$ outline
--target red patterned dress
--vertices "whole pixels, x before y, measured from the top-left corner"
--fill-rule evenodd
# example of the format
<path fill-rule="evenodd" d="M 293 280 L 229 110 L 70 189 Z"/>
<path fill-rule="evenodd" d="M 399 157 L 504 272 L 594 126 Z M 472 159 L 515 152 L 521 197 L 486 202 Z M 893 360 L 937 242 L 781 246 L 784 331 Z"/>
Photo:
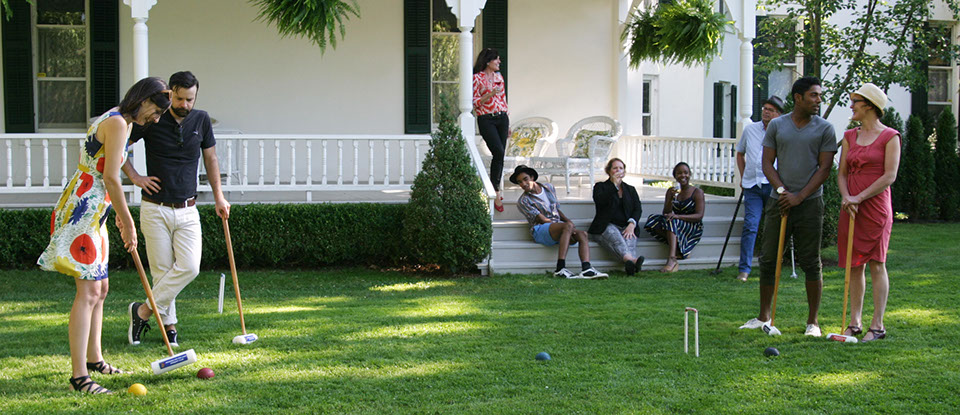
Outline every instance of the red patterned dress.
<path fill-rule="evenodd" d="M 37 261 L 42 270 L 55 271 L 83 280 L 100 280 L 108 277 L 107 265 L 109 256 L 107 229 L 105 223 L 112 205 L 103 181 L 104 157 L 104 148 L 102 143 L 95 138 L 99 125 L 110 116 L 119 116 L 120 112 L 109 112 L 100 116 L 89 128 L 80 157 L 77 170 L 65 188 L 51 217 L 51 241 Z M 121 164 L 125 161 L 127 152 L 124 152 Z"/>
<path fill-rule="evenodd" d="M 893 222 L 891 188 L 887 187 L 880 193 L 860 203 L 855 221 L 854 232 L 852 266 L 860 266 L 871 260 L 885 264 Z M 846 157 L 848 194 L 853 195 L 859 194 L 881 177 L 885 170 L 885 149 L 889 140 L 899 135 L 899 131 L 887 127 L 871 144 L 864 146 L 856 144 L 858 129 L 852 129 L 845 132 L 844 139 L 847 143 L 848 153 Z M 845 264 L 849 217 L 846 211 L 841 211 L 838 227 L 838 240 L 839 264 Z"/>

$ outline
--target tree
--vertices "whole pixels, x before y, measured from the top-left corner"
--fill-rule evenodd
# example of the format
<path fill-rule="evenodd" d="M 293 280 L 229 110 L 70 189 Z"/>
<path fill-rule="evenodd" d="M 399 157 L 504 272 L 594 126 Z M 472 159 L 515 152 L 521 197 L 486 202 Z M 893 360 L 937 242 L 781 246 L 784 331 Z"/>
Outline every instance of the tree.
<path fill-rule="evenodd" d="M 960 159 L 957 152 L 957 122 L 951 111 L 942 111 L 936 129 L 936 147 L 934 151 L 934 158 L 935 170 L 934 177 L 939 208 L 940 219 L 947 220 L 960 220 L 960 190 L 957 186 L 960 181 Z"/>
<path fill-rule="evenodd" d="M 908 117 L 906 138 L 902 149 L 897 186 L 902 188 L 903 193 L 902 202 L 911 220 L 933 219 L 937 217 L 937 206 L 935 198 L 934 164 L 929 141 L 924 133 L 924 127 L 919 117 L 915 115 Z"/>
<path fill-rule="evenodd" d="M 765 19 L 758 29 L 758 46 L 769 53 L 760 57 L 757 69 L 760 73 L 784 69 L 784 62 L 793 61 L 798 54 L 804 57 L 804 75 L 817 76 L 823 82 L 825 101 L 829 104 L 823 116 L 827 118 L 838 103 L 846 103 L 848 93 L 865 82 L 872 82 L 886 92 L 892 84 L 901 85 L 912 91 L 927 90 L 926 71 L 916 68 L 918 62 L 927 62 L 930 57 L 939 57 L 948 61 L 960 56 L 960 46 L 940 43 L 938 32 L 929 30 L 928 23 L 932 15 L 933 3 L 928 0 L 900 0 L 893 2 L 882 0 L 762 0 L 761 7 L 770 10 L 785 10 L 785 18 Z M 960 8 L 957 0 L 943 0 L 952 10 L 954 19 L 958 19 Z M 842 24 L 835 23 L 839 14 L 844 16 Z M 798 22 L 804 22 L 804 30 L 797 30 Z"/>
<path fill-rule="evenodd" d="M 344 21 L 349 19 L 351 15 L 359 18 L 360 12 L 355 0 L 248 0 L 260 8 L 260 12 L 256 20 L 275 24 L 282 37 L 306 37 L 324 52 L 328 43 L 336 49 L 338 31 L 341 39 L 345 36 L 345 30 Z"/>

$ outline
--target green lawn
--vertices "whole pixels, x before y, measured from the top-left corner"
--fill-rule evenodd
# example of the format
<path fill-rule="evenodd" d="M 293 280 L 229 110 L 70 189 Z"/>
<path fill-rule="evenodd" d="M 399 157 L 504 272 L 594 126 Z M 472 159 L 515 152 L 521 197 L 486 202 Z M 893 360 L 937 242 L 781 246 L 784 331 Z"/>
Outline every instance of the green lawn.
<path fill-rule="evenodd" d="M 886 321 L 889 338 L 869 344 L 844 344 L 803 336 L 806 306 L 802 280 L 783 279 L 778 301 L 777 324 L 784 336 L 770 337 L 757 330 L 741 331 L 736 328 L 757 313 L 757 280 L 737 283 L 733 267 L 714 278 L 705 271 L 683 271 L 668 277 L 649 270 L 636 279 L 614 274 L 608 281 L 566 281 L 541 275 L 488 278 L 427 279 L 405 274 L 358 269 L 292 272 L 240 272 L 247 328 L 261 339 L 246 347 L 230 343 L 240 328 L 228 276 L 225 313 L 216 313 L 219 272 L 204 272 L 181 295 L 178 305 L 183 349 L 195 348 L 200 362 L 162 375 L 153 375 L 148 364 L 166 354 L 155 329 L 138 348 L 126 345 L 126 305 L 143 294 L 135 273 L 113 272 L 105 319 L 104 350 L 108 361 L 135 374 L 95 377 L 106 387 L 120 391 L 137 382 L 147 385 L 148 395 L 91 396 L 68 392 L 67 319 L 75 288 L 68 277 L 36 271 L 0 271 L 0 410 L 3 414 L 68 412 L 259 413 L 282 411 L 316 413 L 730 413 L 950 413 L 960 407 L 959 282 L 956 271 L 960 263 L 959 224 L 895 225 L 889 256 L 891 292 Z M 835 332 L 840 324 L 844 271 L 828 266 L 820 318 L 825 332 Z M 683 310 L 687 305 L 700 309 L 701 358 L 683 354 Z M 212 367 L 217 377 L 205 382 L 194 377 L 201 367 Z M 770 345 L 779 348 L 781 357 L 767 359 L 761 352 Z M 545 350 L 554 360 L 540 363 L 533 357 Z M 872 310 L 868 283 L 866 320 Z M 832 247 L 824 255 L 837 257 Z"/>

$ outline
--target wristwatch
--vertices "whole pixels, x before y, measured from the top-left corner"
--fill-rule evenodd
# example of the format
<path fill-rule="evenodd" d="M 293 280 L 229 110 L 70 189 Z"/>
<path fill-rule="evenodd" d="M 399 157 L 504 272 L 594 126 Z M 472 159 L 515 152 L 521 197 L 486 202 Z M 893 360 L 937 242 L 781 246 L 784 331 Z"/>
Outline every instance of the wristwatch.
<path fill-rule="evenodd" d="M 783 187 L 785 186 L 779 186 L 776 190 L 776 191 L 778 195 L 782 194 L 787 190 Z"/>

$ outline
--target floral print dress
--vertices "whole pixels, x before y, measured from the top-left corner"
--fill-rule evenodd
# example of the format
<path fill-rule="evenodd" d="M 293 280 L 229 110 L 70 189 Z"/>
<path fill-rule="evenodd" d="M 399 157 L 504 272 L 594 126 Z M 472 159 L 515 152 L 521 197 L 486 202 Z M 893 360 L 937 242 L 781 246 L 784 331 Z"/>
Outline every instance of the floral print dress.
<path fill-rule="evenodd" d="M 109 112 L 100 116 L 88 129 L 83 151 L 81 151 L 78 168 L 63 191 L 51 216 L 50 230 L 51 236 L 50 242 L 36 263 L 44 270 L 55 271 L 83 280 L 102 280 L 108 277 L 107 266 L 109 255 L 106 220 L 112 207 L 112 203 L 104 185 L 103 176 L 105 161 L 103 144 L 95 138 L 99 125 L 108 118 L 120 114 L 119 112 Z M 121 163 L 125 162 L 127 153 L 123 152 Z"/>

